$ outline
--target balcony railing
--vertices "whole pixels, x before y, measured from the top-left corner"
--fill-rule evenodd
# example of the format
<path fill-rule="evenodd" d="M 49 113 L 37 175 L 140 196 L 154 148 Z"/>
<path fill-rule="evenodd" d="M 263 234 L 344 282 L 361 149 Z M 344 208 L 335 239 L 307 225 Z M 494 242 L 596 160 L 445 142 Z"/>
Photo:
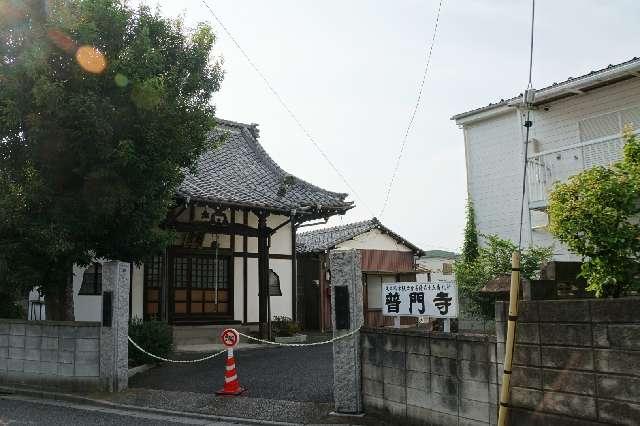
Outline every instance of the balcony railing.
<path fill-rule="evenodd" d="M 620 135 L 616 135 L 585 142 L 553 150 L 546 151 L 530 155 L 528 161 L 527 181 L 529 193 L 529 208 L 544 210 L 548 204 L 548 195 L 554 183 L 563 182 L 582 171 L 599 165 L 608 166 L 621 159 L 624 142 Z"/>

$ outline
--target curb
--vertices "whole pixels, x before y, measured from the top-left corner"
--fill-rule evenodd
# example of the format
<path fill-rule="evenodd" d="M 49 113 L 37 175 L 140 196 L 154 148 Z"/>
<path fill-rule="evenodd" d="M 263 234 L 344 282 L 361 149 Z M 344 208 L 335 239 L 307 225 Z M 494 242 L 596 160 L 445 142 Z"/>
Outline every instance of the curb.
<path fill-rule="evenodd" d="M 223 422 L 231 422 L 261 425 L 288 426 L 293 426 L 302 425 L 299 423 L 292 423 L 236 417 L 204 414 L 140 406 L 115 403 L 110 401 L 85 397 L 77 395 L 25 388 L 0 386 L 0 394 L 9 395 L 21 395 L 44 400 L 49 400 L 69 402 L 85 405 L 89 405 L 107 408 L 126 410 L 159 415 L 178 416 L 200 420 L 207 420 Z"/>
<path fill-rule="evenodd" d="M 138 366 L 128 369 L 128 377 L 129 379 L 135 375 L 141 373 L 145 372 L 157 366 L 156 364 L 143 364 Z"/>

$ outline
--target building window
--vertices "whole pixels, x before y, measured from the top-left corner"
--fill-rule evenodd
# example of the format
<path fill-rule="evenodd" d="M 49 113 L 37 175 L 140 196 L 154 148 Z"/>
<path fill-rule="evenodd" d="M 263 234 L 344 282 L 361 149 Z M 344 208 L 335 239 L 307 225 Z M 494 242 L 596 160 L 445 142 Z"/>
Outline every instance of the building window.
<path fill-rule="evenodd" d="M 161 291 L 164 268 L 164 256 L 154 256 L 147 259 L 144 263 L 144 313 L 145 319 L 160 319 L 161 299 Z"/>
<path fill-rule="evenodd" d="M 445 275 L 452 275 L 453 271 L 452 264 L 450 263 L 443 263 L 442 268 L 442 274 Z"/>
<path fill-rule="evenodd" d="M 367 274 L 366 278 L 367 286 L 367 295 L 368 309 L 382 309 L 382 277 L 379 275 L 373 275 Z"/>
<path fill-rule="evenodd" d="M 100 295 L 102 292 L 102 265 L 96 262 L 92 264 L 84 271 L 82 284 L 78 295 Z"/>

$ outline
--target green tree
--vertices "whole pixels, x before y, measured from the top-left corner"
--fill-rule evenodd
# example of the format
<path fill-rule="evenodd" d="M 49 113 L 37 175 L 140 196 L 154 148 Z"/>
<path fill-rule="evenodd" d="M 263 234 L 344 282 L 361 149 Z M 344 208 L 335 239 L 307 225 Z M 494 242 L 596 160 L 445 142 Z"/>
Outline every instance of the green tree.
<path fill-rule="evenodd" d="M 467 312 L 473 316 L 489 319 L 494 318 L 495 295 L 483 293 L 479 291 L 491 280 L 501 275 L 510 274 L 511 270 L 511 254 L 518 249 L 516 244 L 508 240 L 503 239 L 495 235 L 485 236 L 486 244 L 478 249 L 478 256 L 469 262 L 462 258 L 454 264 L 454 271 L 460 297 L 465 299 Z M 548 247 L 532 247 L 521 252 L 521 274 L 522 278 L 530 280 L 538 278 L 541 266 L 550 260 L 552 255 L 552 249 Z"/>
<path fill-rule="evenodd" d="M 462 250 L 461 257 L 464 262 L 471 262 L 477 258 L 479 253 L 478 242 L 478 236 L 475 223 L 475 214 L 472 201 L 469 199 L 466 206 L 466 223 L 464 231 L 464 240 Z"/>
<path fill-rule="evenodd" d="M 173 201 L 176 187 L 182 181 L 185 168 L 192 167 L 198 156 L 212 145 L 208 135 L 214 125 L 211 97 L 218 90 L 222 75 L 220 64 L 209 60 L 215 39 L 210 27 L 201 24 L 193 30 L 185 29 L 180 21 L 165 18 L 143 6 L 135 11 L 119 0 L 48 0 L 12 1 L 0 0 L 0 174 L 0 256 L 4 265 L 0 285 L 15 293 L 35 285 L 42 285 L 48 302 L 54 302 L 47 310 L 52 318 L 70 318 L 70 276 L 72 263 L 87 264 L 93 258 L 109 258 L 138 262 L 150 253 L 160 250 L 172 239 L 172 233 L 159 227 Z"/>
<path fill-rule="evenodd" d="M 567 245 L 570 250 L 584 257 L 581 273 L 588 283 L 587 289 L 595 292 L 598 297 L 607 296 L 619 297 L 625 290 L 640 289 L 640 227 L 638 220 L 640 207 L 640 141 L 628 128 L 624 135 L 625 143 L 623 160 L 610 167 L 595 167 L 572 177 L 565 183 L 556 184 L 549 197 L 550 232 L 560 241 Z"/>

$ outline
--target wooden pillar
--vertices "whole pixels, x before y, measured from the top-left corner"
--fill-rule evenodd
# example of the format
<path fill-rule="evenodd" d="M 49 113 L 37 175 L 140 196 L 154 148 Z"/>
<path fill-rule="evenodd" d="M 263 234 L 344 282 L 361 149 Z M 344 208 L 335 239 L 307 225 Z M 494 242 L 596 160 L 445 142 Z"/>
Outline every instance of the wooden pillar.
<path fill-rule="evenodd" d="M 269 263 L 268 230 L 266 220 L 267 214 L 263 212 L 258 212 L 258 257 L 259 299 L 259 311 L 260 337 L 263 339 L 269 339 L 271 333 L 269 326 L 270 319 L 269 315 Z"/>
<path fill-rule="evenodd" d="M 300 322 L 300 318 L 298 316 L 297 289 L 297 267 L 296 244 L 296 235 L 295 216 L 291 215 L 291 233 L 292 255 L 292 318 L 295 321 Z"/>
<path fill-rule="evenodd" d="M 325 256 L 321 252 L 318 256 L 319 262 L 318 261 L 319 269 L 319 277 L 320 299 L 320 307 L 319 311 L 320 319 L 320 329 L 323 334 L 326 331 L 325 326 L 325 305 L 326 301 L 325 278 L 325 274 L 326 272 L 324 264 L 325 262 Z"/>

